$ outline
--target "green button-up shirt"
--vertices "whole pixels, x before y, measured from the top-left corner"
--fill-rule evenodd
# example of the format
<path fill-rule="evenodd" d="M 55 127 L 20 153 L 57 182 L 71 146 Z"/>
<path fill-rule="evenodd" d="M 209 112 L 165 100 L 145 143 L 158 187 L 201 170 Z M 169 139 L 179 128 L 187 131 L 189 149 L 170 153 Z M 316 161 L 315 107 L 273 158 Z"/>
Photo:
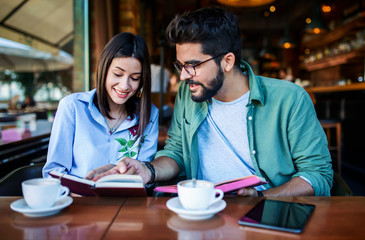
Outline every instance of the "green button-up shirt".
<path fill-rule="evenodd" d="M 250 94 L 247 106 L 248 110 L 247 117 L 247 133 L 252 161 L 257 175 L 265 178 L 269 183 L 265 185 L 267 189 L 281 185 L 293 178 L 300 176 L 308 179 L 311 183 L 316 196 L 329 196 L 333 178 L 333 173 L 330 154 L 328 149 L 326 136 L 317 118 L 313 104 L 309 96 L 305 90 L 295 84 L 286 81 L 268 78 L 260 76 L 255 76 L 251 68 L 246 62 L 242 61 L 241 70 L 247 73 L 249 80 Z M 198 148 L 203 146 L 198 146 L 197 135 L 197 129 L 207 116 L 209 100 L 201 103 L 192 101 L 189 86 L 182 84 L 177 95 L 172 122 L 169 130 L 165 148 L 157 153 L 155 157 L 167 156 L 175 160 L 181 169 L 181 176 L 185 175 L 189 179 L 197 176 L 198 160 Z M 226 120 L 229 121 L 229 115 Z"/>

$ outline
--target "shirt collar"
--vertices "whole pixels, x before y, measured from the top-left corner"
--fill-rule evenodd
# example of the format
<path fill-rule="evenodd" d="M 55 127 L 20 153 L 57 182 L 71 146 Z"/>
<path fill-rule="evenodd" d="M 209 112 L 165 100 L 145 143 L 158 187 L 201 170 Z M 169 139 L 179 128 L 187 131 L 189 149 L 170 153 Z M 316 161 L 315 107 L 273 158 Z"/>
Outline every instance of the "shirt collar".
<path fill-rule="evenodd" d="M 93 102 L 94 97 L 96 93 L 96 89 L 93 89 L 93 90 L 86 92 L 83 94 L 79 94 L 77 98 L 77 100 L 86 103 L 90 112 L 91 117 L 100 124 L 103 125 L 105 124 L 105 120 L 104 118 Z"/>
<path fill-rule="evenodd" d="M 93 119 L 95 119 L 98 123 L 102 125 L 106 125 L 106 121 L 104 117 L 95 105 L 93 101 L 94 97 L 96 93 L 96 89 L 92 89 L 94 90 L 89 91 L 84 94 L 81 94 L 76 98 L 80 101 L 84 102 L 88 104 L 88 108 Z M 130 116 L 128 116 L 126 121 L 125 121 L 119 126 L 117 131 L 120 131 L 134 126 L 138 123 L 139 119 L 139 117 L 135 115 L 133 119 L 132 120 Z"/>
<path fill-rule="evenodd" d="M 86 92 L 84 93 L 86 94 L 79 94 L 77 98 L 78 100 L 88 103 L 89 109 L 90 107 L 93 103 L 93 99 L 96 92 L 96 89 L 93 89 L 93 90 Z"/>
<path fill-rule="evenodd" d="M 241 71 L 247 75 L 249 79 L 249 84 L 250 92 L 249 103 L 251 103 L 253 99 L 254 100 L 258 101 L 263 105 L 265 104 L 265 100 L 264 93 L 265 91 L 262 85 L 261 78 L 255 75 L 252 69 L 248 63 L 242 60 L 240 65 Z"/>

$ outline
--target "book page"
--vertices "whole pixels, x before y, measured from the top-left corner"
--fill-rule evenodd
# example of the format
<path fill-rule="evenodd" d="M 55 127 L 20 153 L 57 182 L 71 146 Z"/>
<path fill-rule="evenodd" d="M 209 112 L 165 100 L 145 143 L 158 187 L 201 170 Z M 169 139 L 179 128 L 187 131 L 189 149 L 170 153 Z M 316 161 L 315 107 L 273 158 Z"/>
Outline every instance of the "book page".
<path fill-rule="evenodd" d="M 112 175 L 108 175 L 101 178 L 97 181 L 97 183 L 106 182 L 115 182 L 132 183 L 143 183 L 142 177 L 138 175 L 128 175 L 118 174 L 114 174 Z"/>
<path fill-rule="evenodd" d="M 138 183 L 134 182 L 99 182 L 95 184 L 95 188 L 144 188 L 144 186 L 142 182 Z"/>
<path fill-rule="evenodd" d="M 113 175 L 108 175 L 103 177 L 96 182 L 95 185 L 96 188 L 106 187 L 115 188 L 144 188 L 143 179 L 138 175 L 128 175 L 117 174 Z"/>

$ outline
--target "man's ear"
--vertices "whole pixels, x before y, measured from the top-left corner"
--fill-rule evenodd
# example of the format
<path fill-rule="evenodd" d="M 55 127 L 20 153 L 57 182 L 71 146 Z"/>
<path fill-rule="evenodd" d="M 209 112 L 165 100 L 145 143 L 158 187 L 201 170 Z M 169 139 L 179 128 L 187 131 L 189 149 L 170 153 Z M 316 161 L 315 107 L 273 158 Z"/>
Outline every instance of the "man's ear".
<path fill-rule="evenodd" d="M 230 52 L 225 55 L 224 56 L 222 60 L 223 60 L 222 62 L 224 71 L 228 72 L 232 70 L 234 66 L 235 60 L 235 55 L 231 52 Z"/>

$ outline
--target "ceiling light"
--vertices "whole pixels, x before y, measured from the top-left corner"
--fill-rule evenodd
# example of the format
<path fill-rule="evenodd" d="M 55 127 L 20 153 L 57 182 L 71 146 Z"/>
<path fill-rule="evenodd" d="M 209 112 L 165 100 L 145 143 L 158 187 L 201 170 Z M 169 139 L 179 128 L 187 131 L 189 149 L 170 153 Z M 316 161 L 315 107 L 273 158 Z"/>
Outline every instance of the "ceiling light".
<path fill-rule="evenodd" d="M 326 23 L 324 21 L 321 15 L 320 6 L 316 6 L 314 10 L 314 15 L 312 19 L 308 25 L 306 26 L 305 31 L 308 33 L 312 33 L 317 34 L 328 31 L 328 27 Z"/>
<path fill-rule="evenodd" d="M 255 7 L 264 5 L 269 4 L 275 1 L 276 0 L 216 0 L 221 4 L 226 5 L 234 7 Z"/>
<path fill-rule="evenodd" d="M 289 25 L 286 25 L 285 31 L 284 32 L 284 36 L 280 39 L 279 44 L 279 46 L 286 49 L 293 48 L 295 47 L 295 45 L 293 41 L 290 37 L 289 32 Z"/>
<path fill-rule="evenodd" d="M 322 12 L 327 13 L 331 12 L 331 10 L 332 10 L 330 5 L 322 4 L 321 8 Z"/>

